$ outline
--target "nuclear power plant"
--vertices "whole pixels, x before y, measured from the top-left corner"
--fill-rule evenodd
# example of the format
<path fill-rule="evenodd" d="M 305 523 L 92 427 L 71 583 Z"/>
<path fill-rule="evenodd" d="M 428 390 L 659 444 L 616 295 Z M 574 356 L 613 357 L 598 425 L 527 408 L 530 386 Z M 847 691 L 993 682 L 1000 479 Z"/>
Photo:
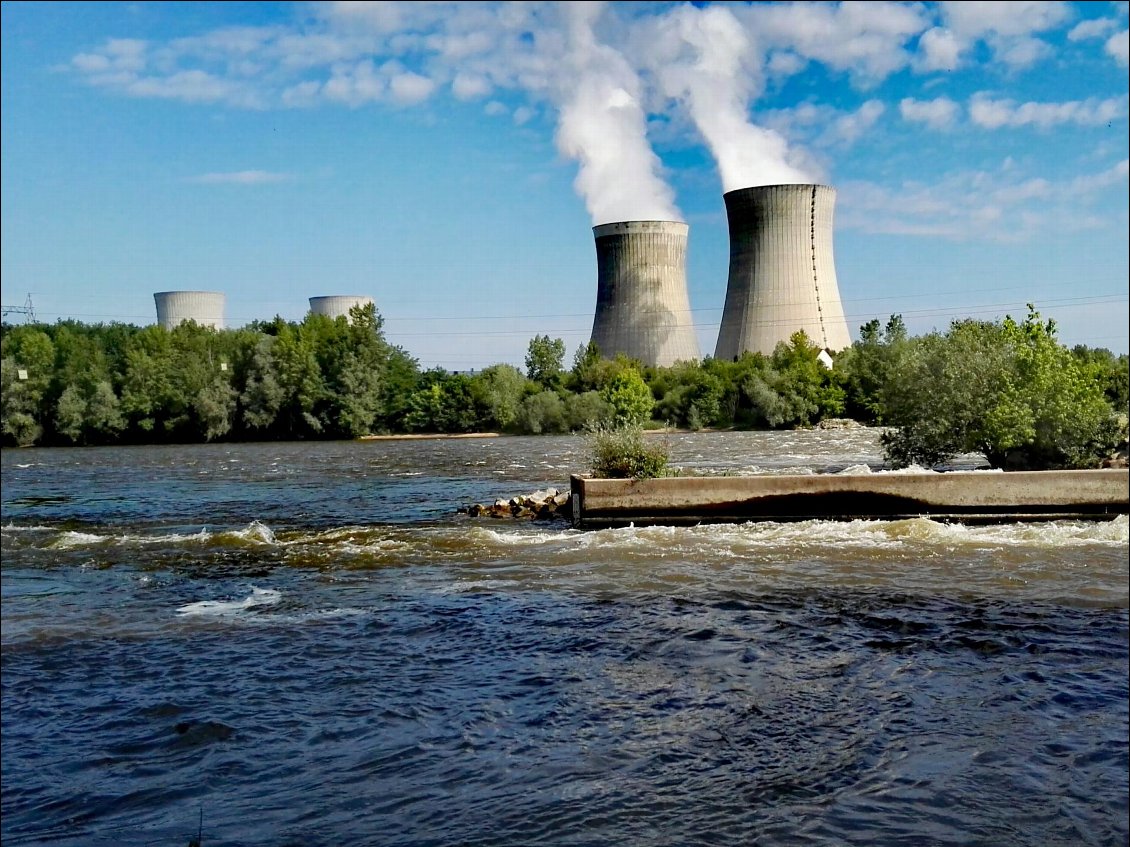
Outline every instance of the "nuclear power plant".
<path fill-rule="evenodd" d="M 169 331 L 184 321 L 193 320 L 200 326 L 211 327 L 219 330 L 224 328 L 225 302 L 225 295 L 219 292 L 199 291 L 169 291 L 154 293 L 158 324 Z"/>
<path fill-rule="evenodd" d="M 714 358 L 731 360 L 748 351 L 771 354 L 779 342 L 787 342 L 794 333 L 802 329 L 815 345 L 834 352 L 849 347 L 851 342 L 840 298 L 833 256 L 833 212 L 836 190 L 826 185 L 788 184 L 746 188 L 724 193 L 730 235 L 730 259 L 726 297 Z"/>
<path fill-rule="evenodd" d="M 669 366 L 680 360 L 697 360 L 701 355 L 692 322 L 686 280 L 687 223 L 671 221 L 627 221 L 599 225 L 593 228 L 598 266 L 597 300 L 591 340 L 595 343 L 602 357 L 612 358 L 621 353 L 651 366 Z"/>
<path fill-rule="evenodd" d="M 367 296 L 357 295 L 333 295 L 325 296 L 309 297 L 310 312 L 314 314 L 323 315 L 330 318 L 349 317 L 350 309 L 355 306 L 365 306 L 373 304 L 373 299 Z"/>
<path fill-rule="evenodd" d="M 733 360 L 748 352 L 768 355 L 802 329 L 817 347 L 835 353 L 852 345 L 840 297 L 833 255 L 833 215 L 836 193 L 830 185 L 786 184 L 744 188 L 724 194 L 729 229 L 730 255 L 725 302 L 714 355 L 718 360 Z M 678 362 L 701 359 L 689 301 L 686 273 L 688 224 L 676 221 L 636 220 L 607 223 L 593 227 L 597 260 L 597 298 L 591 337 L 602 357 L 611 358 L 621 354 L 650 366 L 668 367 Z M 168 330 L 187 320 L 218 329 L 224 328 L 225 294 L 205 291 L 155 292 L 158 323 Z M 361 295 L 310 296 L 309 312 L 333 318 L 348 317 L 351 307 L 373 305 L 373 298 Z"/>

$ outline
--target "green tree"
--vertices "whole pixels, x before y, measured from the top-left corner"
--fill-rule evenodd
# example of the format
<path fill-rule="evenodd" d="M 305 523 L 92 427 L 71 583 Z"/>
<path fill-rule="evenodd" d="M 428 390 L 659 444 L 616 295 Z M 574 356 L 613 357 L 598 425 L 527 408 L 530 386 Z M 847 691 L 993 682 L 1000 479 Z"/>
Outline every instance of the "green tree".
<path fill-rule="evenodd" d="M 409 398 L 409 409 L 405 417 L 405 425 L 410 431 L 421 432 L 456 433 L 473 431 L 479 428 L 482 412 L 477 404 L 471 378 L 462 374 L 451 374 L 440 368 L 432 368 L 421 376 L 421 385 Z"/>
<path fill-rule="evenodd" d="M 0 362 L 0 422 L 4 443 L 22 446 L 32 446 L 42 437 L 43 429 L 38 419 L 38 403 L 34 391 L 29 387 L 27 378 L 21 374 L 22 369 L 12 357 L 4 356 Z"/>
<path fill-rule="evenodd" d="M 600 392 L 591 390 L 576 394 L 569 394 L 564 400 L 564 412 L 566 428 L 570 431 L 575 432 L 609 424 L 613 417 L 613 410 L 610 404 L 604 400 Z"/>
<path fill-rule="evenodd" d="M 121 410 L 134 437 L 141 440 L 153 440 L 155 435 L 165 431 L 165 422 L 169 419 L 174 403 L 172 378 L 174 369 L 173 354 L 170 335 L 162 326 L 154 325 L 145 328 L 130 339 L 125 351 L 121 395 Z"/>
<path fill-rule="evenodd" d="M 724 386 L 718 375 L 707 369 L 699 362 L 680 362 L 671 367 L 658 369 L 650 387 L 654 396 L 658 397 L 655 408 L 655 417 L 694 430 L 717 425 L 722 416 L 722 405 L 724 397 Z"/>
<path fill-rule="evenodd" d="M 279 321 L 276 328 L 276 339 L 271 348 L 275 378 L 282 391 L 282 398 L 277 417 L 281 436 L 289 438 L 305 438 L 320 434 L 323 428 L 322 421 L 316 413 L 325 393 L 325 384 L 316 354 L 316 339 L 313 333 L 303 327 Z"/>
<path fill-rule="evenodd" d="M 348 317 L 342 316 L 332 319 L 324 316 L 310 315 L 307 320 L 308 330 L 315 336 L 317 356 L 326 385 L 319 411 L 324 433 L 330 437 L 353 438 L 370 433 L 377 425 L 382 415 L 386 395 L 383 387 L 388 348 L 381 331 L 383 320 L 372 303 L 352 307 Z"/>
<path fill-rule="evenodd" d="M 578 394 L 599 388 L 597 381 L 597 367 L 601 360 L 599 349 L 595 341 L 590 340 L 587 344 L 579 345 L 575 352 L 569 381 L 571 390 Z"/>
<path fill-rule="evenodd" d="M 613 409 L 613 421 L 616 426 L 638 426 L 649 420 L 654 406 L 654 398 L 650 389 L 639 372 L 632 367 L 619 372 L 601 391 L 601 396 Z"/>
<path fill-rule="evenodd" d="M 1130 414 L 1130 357 L 1126 353 L 1116 357 L 1111 351 L 1103 348 L 1090 348 L 1083 345 L 1077 345 L 1072 350 L 1072 355 L 1103 388 L 1106 398 L 1115 411 L 1122 414 Z"/>
<path fill-rule="evenodd" d="M 382 409 L 375 426 L 385 432 L 406 431 L 403 422 L 409 408 L 409 401 L 421 377 L 418 362 L 401 348 L 387 344 L 383 366 L 383 388 Z"/>
<path fill-rule="evenodd" d="M 878 320 L 872 320 L 861 327 L 859 339 L 836 359 L 835 368 L 844 374 L 845 400 L 845 412 L 854 419 L 870 424 L 883 424 L 883 394 L 885 387 L 893 377 L 894 371 L 908 341 L 907 331 L 901 315 L 893 315 L 882 330 Z"/>
<path fill-rule="evenodd" d="M 880 437 L 888 459 L 896 465 L 919 464 L 930 466 L 943 463 L 962 453 L 983 453 L 992 466 L 1013 469 L 1073 468 L 1092 467 L 1112 452 L 1120 437 L 1120 424 L 1093 375 L 1056 341 L 1054 321 L 1043 322 L 1031 305 L 1027 319 L 1019 324 L 1010 317 L 999 323 L 956 321 L 945 335 L 935 333 L 917 340 L 908 348 L 886 393 L 885 417 L 897 427 Z"/>
<path fill-rule="evenodd" d="M 555 388 L 560 384 L 566 345 L 562 339 L 550 339 L 548 335 L 537 335 L 530 341 L 525 361 L 528 378 L 537 383 L 543 388 Z"/>
<path fill-rule="evenodd" d="M 126 423 L 121 413 L 120 401 L 109 381 L 99 381 L 86 394 L 86 438 L 95 443 L 110 443 L 117 439 L 125 428 Z"/>
<path fill-rule="evenodd" d="M 55 429 L 58 434 L 72 443 L 110 443 L 125 429 L 125 422 L 121 414 L 119 401 L 109 381 L 100 381 L 88 387 L 73 383 L 66 387 L 56 404 Z"/>
<path fill-rule="evenodd" d="M 546 390 L 525 398 L 519 410 L 517 421 L 521 431 L 532 434 L 564 433 L 567 428 L 565 403 L 556 391 Z"/>
<path fill-rule="evenodd" d="M 50 336 L 36 325 L 7 328 L 0 346 L 0 357 L 8 363 L 0 414 L 0 424 L 6 441 L 24 446 L 35 444 L 43 437 L 45 428 L 50 419 L 49 409 L 50 391 L 54 376 L 55 348 Z"/>
<path fill-rule="evenodd" d="M 213 441 L 227 436 L 234 422 L 238 395 L 231 382 L 231 372 L 221 351 L 221 331 L 187 320 L 170 331 L 173 365 L 171 384 L 172 407 L 165 426 L 170 436 L 189 441 Z"/>
<path fill-rule="evenodd" d="M 241 370 L 242 374 L 243 389 L 239 398 L 243 428 L 254 433 L 265 434 L 276 424 L 276 420 L 283 405 L 286 393 L 279 381 L 272 349 L 278 338 L 272 335 L 262 335 L 257 340 Z"/>
<path fill-rule="evenodd" d="M 508 364 L 496 364 L 485 369 L 472 377 L 472 390 L 485 412 L 484 419 L 491 428 L 509 432 L 515 427 L 522 401 L 532 389 L 534 384 L 515 367 Z"/>
<path fill-rule="evenodd" d="M 844 406 L 844 392 L 829 369 L 819 360 L 820 348 L 811 341 L 802 329 L 792 335 L 789 342 L 779 344 L 770 360 L 775 376 L 769 386 L 780 397 L 769 423 L 774 427 L 811 425 L 827 417 L 835 417 L 842 413 Z"/>

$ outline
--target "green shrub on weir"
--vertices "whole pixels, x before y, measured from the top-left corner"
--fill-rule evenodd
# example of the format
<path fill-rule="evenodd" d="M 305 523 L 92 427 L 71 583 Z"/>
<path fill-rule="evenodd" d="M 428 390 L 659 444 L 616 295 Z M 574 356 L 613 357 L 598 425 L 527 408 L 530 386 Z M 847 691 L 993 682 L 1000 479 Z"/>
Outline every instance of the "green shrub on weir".
<path fill-rule="evenodd" d="M 645 444 L 642 427 L 636 426 L 618 426 L 596 425 L 585 430 L 591 454 L 593 475 L 600 478 L 628 478 L 645 479 L 668 475 L 668 451 L 664 446 Z"/>

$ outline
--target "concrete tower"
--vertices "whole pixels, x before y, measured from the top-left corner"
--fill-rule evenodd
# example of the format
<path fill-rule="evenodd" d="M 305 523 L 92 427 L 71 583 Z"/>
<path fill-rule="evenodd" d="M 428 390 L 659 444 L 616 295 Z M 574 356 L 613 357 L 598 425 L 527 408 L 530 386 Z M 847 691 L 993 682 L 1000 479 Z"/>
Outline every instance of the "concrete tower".
<path fill-rule="evenodd" d="M 725 193 L 730 239 L 730 259 L 727 292 L 714 358 L 731 360 L 747 351 L 771 354 L 780 341 L 788 342 L 791 335 L 802 328 L 815 345 L 837 352 L 851 345 L 837 282 L 833 254 L 833 210 L 836 190 L 826 185 L 785 184 L 741 189 Z"/>
<path fill-rule="evenodd" d="M 325 296 L 309 297 L 310 313 L 324 315 L 331 318 L 336 318 L 340 316 L 349 317 L 349 310 L 354 306 L 365 306 L 373 303 L 373 299 L 367 296 L 357 295 L 333 295 Z"/>
<path fill-rule="evenodd" d="M 186 320 L 193 320 L 199 325 L 220 329 L 224 329 L 225 295 L 219 292 L 197 291 L 167 291 L 154 294 L 158 324 L 169 331 Z"/>
<path fill-rule="evenodd" d="M 675 361 L 699 359 L 700 355 L 691 315 L 686 280 L 686 251 L 689 226 L 685 223 L 666 221 L 628 221 L 600 225 L 593 228 L 597 255 L 598 275 L 597 302 L 591 338 L 603 357 L 611 358 L 620 353 L 654 366 L 671 366 Z"/>

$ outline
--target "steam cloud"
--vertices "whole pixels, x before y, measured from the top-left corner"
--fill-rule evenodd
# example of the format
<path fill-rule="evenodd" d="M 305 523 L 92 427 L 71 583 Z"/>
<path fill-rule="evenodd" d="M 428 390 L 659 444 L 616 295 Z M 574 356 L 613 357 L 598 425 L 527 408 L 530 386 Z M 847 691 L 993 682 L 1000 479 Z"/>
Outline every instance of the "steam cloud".
<path fill-rule="evenodd" d="M 651 54 L 653 68 L 663 93 L 683 104 L 714 155 L 725 191 L 760 185 L 812 182 L 811 176 L 789 163 L 790 153 L 786 140 L 779 133 L 752 124 L 747 118 L 749 105 L 755 94 L 755 69 L 750 66 L 754 52 L 744 28 L 728 9 L 720 7 L 701 8 L 686 6 L 676 8 L 655 23 Z"/>
<path fill-rule="evenodd" d="M 622 55 L 609 46 L 598 43 L 592 26 L 602 7 L 595 3 L 565 3 L 567 25 L 566 72 L 561 81 L 556 142 L 560 151 L 580 164 L 575 186 L 585 201 L 594 225 L 627 220 L 683 220 L 674 203 L 674 191 L 657 175 L 662 165 L 646 138 L 646 115 L 640 101 L 640 79 Z"/>

